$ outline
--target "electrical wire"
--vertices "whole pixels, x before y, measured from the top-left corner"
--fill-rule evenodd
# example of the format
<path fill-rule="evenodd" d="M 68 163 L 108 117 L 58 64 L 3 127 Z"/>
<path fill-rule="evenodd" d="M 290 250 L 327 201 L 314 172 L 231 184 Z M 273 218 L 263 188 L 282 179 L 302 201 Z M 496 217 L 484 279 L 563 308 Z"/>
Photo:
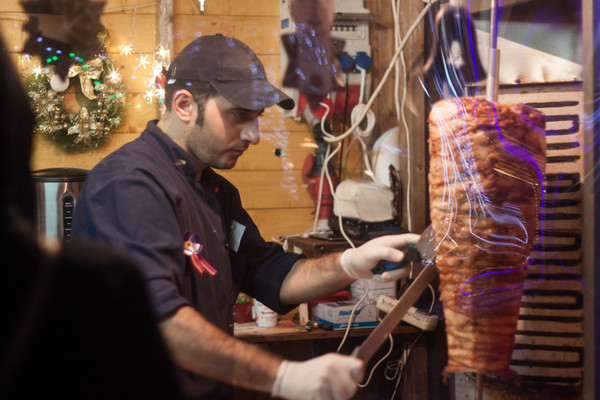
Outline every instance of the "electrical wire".
<path fill-rule="evenodd" d="M 377 87 L 366 104 L 366 107 L 361 114 L 359 119 L 345 132 L 338 136 L 325 136 L 324 139 L 329 142 L 335 142 L 340 141 L 352 134 L 365 117 L 368 109 L 372 106 L 376 98 L 381 91 L 391 72 L 394 68 L 396 62 L 402 50 L 407 43 L 409 38 L 430 9 L 438 0 L 430 0 L 423 9 L 409 28 L 405 36 L 399 45 Z"/>
<path fill-rule="evenodd" d="M 321 124 L 324 136 L 322 137 L 326 142 L 331 143 L 341 142 L 356 131 L 367 115 L 375 100 L 381 91 L 391 72 L 395 67 L 397 61 L 400 56 L 405 45 L 407 44 L 408 40 L 416 28 L 421 22 L 434 3 L 437 3 L 438 0 L 430 0 L 423 9 L 408 30 L 405 36 L 396 47 L 396 51 L 391 60 L 381 80 L 376 88 L 367 102 L 354 116 L 351 127 L 339 136 L 335 136 L 328 132 L 325 132 L 324 125 L 325 118 L 321 119 Z M 353 247 L 354 246 L 343 230 L 342 222 L 340 216 L 339 221 L 340 231 L 347 242 Z M 365 168 L 371 172 L 371 176 L 375 176 L 370 169 L 370 163 L 366 163 Z M 334 205 L 335 203 L 335 188 L 331 185 L 331 192 L 334 197 Z M 323 168 L 327 172 L 327 164 L 324 163 Z M 320 208 L 319 203 L 316 207 Z M 316 227 L 316 222 L 314 226 Z"/>
<path fill-rule="evenodd" d="M 406 141 L 406 147 L 408 151 L 407 164 L 406 206 L 407 226 L 408 230 L 412 231 L 411 189 L 412 165 L 410 154 L 411 141 L 410 140 L 410 131 L 405 112 L 405 107 L 407 95 L 407 80 L 408 82 L 407 71 L 403 49 L 401 49 L 399 59 L 395 64 L 395 86 L 394 95 L 396 111 L 398 118 L 398 124 L 402 123 L 404 129 Z M 391 0 L 391 5 L 394 22 L 394 35 L 396 50 L 398 48 L 402 40 L 400 29 L 399 15 L 400 5 L 400 0 Z M 402 76 L 403 88 L 401 100 L 398 98 L 399 94 L 400 74 L 400 64 L 401 62 L 402 70 Z"/>
<path fill-rule="evenodd" d="M 354 133 L 354 138 L 360 142 L 362 147 L 367 174 L 374 178 L 363 137 L 369 136 L 374 127 L 375 118 L 370 108 L 381 91 L 391 72 L 395 68 L 399 57 L 403 56 L 402 51 L 408 40 L 418 25 L 422 21 L 429 10 L 438 0 L 430 0 L 409 28 L 405 36 L 396 47 L 396 51 L 379 83 L 366 104 L 361 103 L 364 92 L 366 71 L 359 67 L 361 74 L 361 90 L 359 96 L 359 104 L 353 108 L 351 115 L 351 127 L 339 136 L 335 136 L 325 130 L 325 122 L 331 108 L 325 103 L 319 104 L 327 109 L 321 120 L 321 130 L 323 134 L 323 138 L 328 144 L 322 168 L 317 205 L 313 229 L 316 230 L 319 212 L 322 199 L 322 192 L 324 181 L 323 177 L 326 177 L 333 197 L 334 207 L 337 202 L 335 192 L 328 168 L 331 158 L 341 149 L 341 145 L 348 136 Z M 345 333 L 336 351 L 339 352 L 346 341 L 354 319 L 356 310 L 361 303 L 367 298 L 369 291 L 368 283 L 365 279 L 366 291 L 351 311 Z M 352 248 L 356 247 L 344 230 L 341 213 L 338 213 L 339 230 L 344 238 Z M 378 361 L 372 369 L 366 382 L 363 387 L 368 384 L 375 368 L 389 356 L 393 347 L 393 340 L 390 334 L 390 349 L 387 354 Z M 336 149 L 331 153 L 331 143 L 337 143 Z M 366 118 L 366 127 L 362 130 L 360 126 Z M 348 152 L 353 142 L 346 148 Z M 408 129 L 406 125 L 405 129 L 408 136 Z M 403 99 L 407 96 L 403 94 Z"/>
<path fill-rule="evenodd" d="M 327 109 L 321 120 L 321 129 L 323 134 L 323 138 L 328 144 L 341 142 L 356 131 L 367 116 L 373 103 L 381 91 L 391 72 L 395 67 L 397 61 L 401 54 L 403 49 L 409 38 L 431 8 L 439 0 L 430 0 L 425 6 L 408 30 L 405 36 L 400 42 L 381 80 L 366 104 L 360 108 L 354 116 L 351 127 L 339 136 L 335 136 L 325 130 L 325 120 L 331 109 L 324 103 L 319 103 Z M 338 152 L 342 145 L 338 145 L 335 151 L 324 161 L 321 173 L 321 179 L 317 204 L 317 210 L 312 228 L 316 231 L 318 219 L 318 212 L 320 208 L 322 196 L 323 173 L 327 178 L 330 185 L 330 191 L 334 199 L 334 207 L 336 202 L 335 190 L 329 176 L 328 163 L 331 157 Z M 355 247 L 352 242 L 344 231 L 341 216 L 338 217 L 341 234 L 351 247 Z M 365 168 L 369 171 L 371 176 L 374 176 L 370 167 L 370 163 L 366 163 Z M 363 149 L 365 161 L 368 157 L 365 150 L 366 144 Z M 361 89 L 360 97 L 365 94 Z M 347 151 L 351 147 L 351 143 L 346 150 Z M 364 86 L 361 81 L 361 87 Z M 369 119 L 366 124 L 369 125 Z"/>
<path fill-rule="evenodd" d="M 404 369 L 408 363 L 408 361 L 414 347 L 423 334 L 423 331 L 419 333 L 419 334 L 409 346 L 405 348 L 405 350 L 401 359 L 397 361 L 397 365 L 400 367 L 396 373 L 394 378 L 388 380 L 396 379 L 396 382 L 394 390 L 390 399 L 393 400 L 396 395 L 397 390 L 400 382 L 403 375 Z M 392 365 L 390 362 L 388 366 Z"/>
<path fill-rule="evenodd" d="M 330 133 L 325 131 L 324 121 L 329 112 L 329 108 L 325 103 L 321 103 L 327 110 L 321 121 L 321 128 L 324 136 L 323 138 L 328 144 L 333 143 L 339 143 L 334 153 L 340 149 L 340 143 L 347 137 L 352 134 L 357 130 L 364 119 L 370 112 L 370 108 L 387 80 L 409 38 L 432 6 L 437 0 L 430 0 L 410 27 L 405 36 L 398 45 L 395 53 L 379 84 L 371 96 L 367 103 L 363 105 L 354 114 L 355 107 L 352 114 L 352 125 L 348 130 L 339 136 L 334 136 Z M 346 340 L 354 318 L 357 307 L 366 297 L 369 290 L 368 283 L 365 279 L 366 290 L 364 295 L 354 307 L 351 312 L 347 328 L 338 348 L 338 353 Z M 334 188 L 329 177 L 329 173 L 327 167 L 330 157 L 326 157 L 321 173 L 328 177 L 328 181 L 335 206 L 337 200 Z M 341 213 L 338 213 L 338 222 L 341 234 L 351 247 L 355 248 L 354 242 L 348 237 L 343 227 L 343 223 Z M 361 87 L 361 91 L 359 97 L 359 102 L 362 101 L 364 83 L 363 78 L 365 70 L 361 68 Z M 365 168 L 371 172 L 371 176 L 374 177 L 370 168 L 370 163 L 365 162 Z M 320 186 L 319 195 L 319 203 L 320 203 L 322 186 Z M 363 148 L 364 155 L 366 153 L 366 144 Z M 355 138 L 360 141 L 359 137 L 355 133 Z M 367 129 L 370 121 L 368 118 L 367 123 Z M 365 160 L 367 160 L 368 155 L 365 155 Z M 314 225 L 316 228 L 316 219 Z M 374 117 L 370 119 L 374 121 Z M 347 150 L 351 147 L 351 143 Z M 317 207 L 319 210 L 320 204 Z"/>
<path fill-rule="evenodd" d="M 368 377 L 365 383 L 358 384 L 357 386 L 363 388 L 367 386 L 370 382 L 374 372 L 378 366 L 390 356 L 394 347 L 394 343 L 393 338 L 391 334 L 389 334 L 388 337 L 389 343 L 390 341 L 390 346 L 388 352 L 379 360 L 377 362 L 373 367 L 370 372 Z"/>
<path fill-rule="evenodd" d="M 147 1 L 147 2 L 125 5 L 118 7 L 109 8 L 104 10 L 103 13 L 124 12 L 122 11 L 128 10 L 146 7 L 155 6 L 156 6 L 157 2 L 155 1 Z"/>
<path fill-rule="evenodd" d="M 345 333 L 343 337 L 338 346 L 337 352 L 339 353 L 344 344 L 347 339 L 350 330 L 356 314 L 355 315 L 356 310 L 361 303 L 367 298 L 369 292 L 369 288 L 367 283 L 365 281 L 366 285 L 366 289 L 364 294 L 354 306 L 350 314 L 347 327 L 346 328 Z"/>

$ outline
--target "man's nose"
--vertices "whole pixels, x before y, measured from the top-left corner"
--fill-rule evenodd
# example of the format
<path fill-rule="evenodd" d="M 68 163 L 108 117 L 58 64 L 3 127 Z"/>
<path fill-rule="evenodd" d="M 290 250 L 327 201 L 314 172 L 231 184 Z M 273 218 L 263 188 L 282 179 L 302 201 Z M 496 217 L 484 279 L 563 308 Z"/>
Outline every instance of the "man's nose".
<path fill-rule="evenodd" d="M 259 131 L 258 122 L 253 122 L 255 123 L 245 125 L 242 129 L 240 135 L 241 139 L 248 142 L 253 145 L 259 144 L 260 140 L 260 135 Z"/>

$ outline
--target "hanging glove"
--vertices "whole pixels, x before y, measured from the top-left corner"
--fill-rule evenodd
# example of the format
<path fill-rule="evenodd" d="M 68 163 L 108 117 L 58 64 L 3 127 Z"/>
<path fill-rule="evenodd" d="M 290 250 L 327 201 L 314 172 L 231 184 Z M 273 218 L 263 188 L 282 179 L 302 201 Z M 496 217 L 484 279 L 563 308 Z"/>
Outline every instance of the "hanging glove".
<path fill-rule="evenodd" d="M 400 262 L 404 259 L 404 254 L 401 250 L 408 247 L 412 243 L 416 243 L 420 236 L 416 234 L 410 234 L 390 235 L 383 236 L 370 240 L 359 247 L 345 250 L 341 257 L 340 263 L 343 270 L 351 277 L 357 279 L 361 278 L 368 279 L 372 279 L 382 282 L 388 282 L 396 280 L 408 275 L 410 271 L 410 267 L 405 267 L 390 271 L 386 271 L 381 274 L 373 275 L 372 268 L 376 266 L 380 260 L 386 260 L 392 262 Z"/>
<path fill-rule="evenodd" d="M 352 397 L 357 389 L 357 385 L 362 379 L 364 371 L 363 362 L 357 358 L 335 353 L 331 353 L 303 362 L 298 362 L 284 360 L 278 370 L 278 374 L 271 393 L 273 397 L 281 397 L 286 399 L 303 400 L 343 400 Z"/>

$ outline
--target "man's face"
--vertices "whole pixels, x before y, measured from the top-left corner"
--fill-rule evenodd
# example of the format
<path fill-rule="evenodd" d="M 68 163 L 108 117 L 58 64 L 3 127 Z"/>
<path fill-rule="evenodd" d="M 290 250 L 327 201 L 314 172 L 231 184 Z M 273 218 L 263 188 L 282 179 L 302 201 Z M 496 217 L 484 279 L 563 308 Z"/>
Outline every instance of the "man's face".
<path fill-rule="evenodd" d="M 196 118 L 201 122 L 196 124 L 186 138 L 186 146 L 188 151 L 202 163 L 218 169 L 229 169 L 234 167 L 238 159 L 251 144 L 258 144 L 260 139 L 259 134 L 258 119 L 262 114 L 264 110 L 253 111 L 240 108 L 219 95 L 206 101 L 203 118 Z"/>

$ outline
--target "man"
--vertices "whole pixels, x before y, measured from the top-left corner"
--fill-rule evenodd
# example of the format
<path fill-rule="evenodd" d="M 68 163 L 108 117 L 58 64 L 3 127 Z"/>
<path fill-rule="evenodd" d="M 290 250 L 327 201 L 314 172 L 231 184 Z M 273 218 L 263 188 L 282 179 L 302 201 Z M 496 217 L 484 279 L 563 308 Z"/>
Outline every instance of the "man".
<path fill-rule="evenodd" d="M 152 120 L 139 138 L 116 151 L 101 162 L 89 174 L 75 211 L 73 233 L 105 241 L 125 249 L 135 260 L 145 276 L 161 331 L 176 363 L 185 371 L 184 390 L 190 398 L 220 399 L 230 397 L 233 384 L 287 398 L 310 399 L 344 399 L 352 396 L 363 373 L 363 363 L 355 358 L 337 354 L 329 354 L 304 362 L 286 361 L 233 338 L 233 306 L 239 292 L 243 291 L 281 314 L 299 303 L 315 300 L 348 286 L 355 278 L 373 278 L 371 269 L 381 258 L 399 262 L 403 256 L 399 249 L 416 240 L 416 235 L 390 236 L 374 240 L 358 248 L 316 259 L 305 259 L 300 255 L 284 252 L 278 244 L 265 242 L 250 217 L 243 208 L 236 188 L 212 170 L 232 168 L 249 145 L 259 143 L 258 118 L 266 107 L 277 104 L 286 109 L 293 109 L 293 101 L 267 81 L 263 66 L 251 49 L 240 41 L 220 35 L 200 37 L 184 48 L 169 67 L 165 92 L 166 112 L 158 122 Z M 398 279 L 400 271 L 383 278 Z"/>

